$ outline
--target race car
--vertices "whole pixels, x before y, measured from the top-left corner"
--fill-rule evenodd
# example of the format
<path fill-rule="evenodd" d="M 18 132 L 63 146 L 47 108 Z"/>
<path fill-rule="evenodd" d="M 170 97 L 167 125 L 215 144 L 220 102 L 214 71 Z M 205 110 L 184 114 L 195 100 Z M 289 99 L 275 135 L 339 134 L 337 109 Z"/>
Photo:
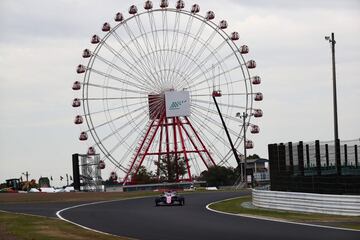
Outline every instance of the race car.
<path fill-rule="evenodd" d="M 176 191 L 167 191 L 165 192 L 155 199 L 155 202 L 156 206 L 163 205 L 173 205 L 177 204 L 181 206 L 182 206 L 185 204 L 185 200 L 183 196 L 178 195 Z"/>

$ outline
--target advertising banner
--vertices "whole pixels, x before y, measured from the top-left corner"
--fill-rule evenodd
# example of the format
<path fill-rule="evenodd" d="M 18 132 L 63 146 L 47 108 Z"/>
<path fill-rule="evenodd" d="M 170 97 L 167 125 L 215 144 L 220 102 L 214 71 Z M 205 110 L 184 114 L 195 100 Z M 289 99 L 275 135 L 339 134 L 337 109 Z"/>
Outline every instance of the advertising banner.
<path fill-rule="evenodd" d="M 190 116 L 190 101 L 189 92 L 187 91 L 168 91 L 166 92 L 165 93 L 165 99 L 166 113 L 166 117 L 175 117 L 186 116 Z"/>

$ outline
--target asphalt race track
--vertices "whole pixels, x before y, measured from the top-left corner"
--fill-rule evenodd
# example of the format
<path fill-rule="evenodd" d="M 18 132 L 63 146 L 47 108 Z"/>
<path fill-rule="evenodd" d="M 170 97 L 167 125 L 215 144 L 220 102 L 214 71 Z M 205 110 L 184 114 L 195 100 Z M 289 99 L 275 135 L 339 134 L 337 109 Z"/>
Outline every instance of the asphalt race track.
<path fill-rule="evenodd" d="M 84 226 L 97 230 L 117 235 L 140 239 L 162 239 L 166 240 L 177 239 L 207 239 L 205 240 L 219 239 L 223 240 L 230 239 L 241 239 L 245 240 L 260 239 L 272 240 L 289 239 L 294 239 L 305 240 L 309 239 L 320 240 L 335 240 L 360 239 L 360 232 L 318 227 L 268 221 L 236 216 L 226 215 L 208 211 L 205 207 L 208 203 L 224 199 L 242 195 L 245 193 L 233 192 L 214 192 L 212 193 L 198 193 L 185 195 L 185 206 L 167 206 L 155 207 L 154 197 L 108 202 L 77 207 L 62 211 L 60 214 L 63 218 Z M 55 216 L 56 211 L 71 205 L 68 204 L 38 204 L 32 207 L 28 204 L 0 205 L 0 210 L 16 211 L 48 216 Z"/>

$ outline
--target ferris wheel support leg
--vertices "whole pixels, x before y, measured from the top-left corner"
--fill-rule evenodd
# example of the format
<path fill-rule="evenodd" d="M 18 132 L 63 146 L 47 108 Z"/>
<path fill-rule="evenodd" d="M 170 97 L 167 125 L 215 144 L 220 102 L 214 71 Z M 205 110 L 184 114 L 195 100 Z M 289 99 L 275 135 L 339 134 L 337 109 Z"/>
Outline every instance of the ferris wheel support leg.
<path fill-rule="evenodd" d="M 188 173 L 189 181 L 192 181 L 191 173 L 190 169 L 189 162 L 187 155 L 184 139 L 182 133 L 182 132 L 179 121 L 177 121 L 177 124 L 179 132 L 181 142 L 184 155 L 186 165 Z"/>
<path fill-rule="evenodd" d="M 162 144 L 163 128 L 164 128 L 163 125 L 162 126 L 161 124 L 160 130 L 160 134 L 159 149 L 159 153 L 163 152 L 162 151 Z M 160 178 L 160 166 L 161 158 L 161 154 L 159 154 L 158 157 L 157 175 L 158 181 Z M 160 123 L 162 124 L 162 122 Z"/>
<path fill-rule="evenodd" d="M 205 145 L 194 128 L 188 118 L 189 117 L 185 117 L 186 120 L 189 125 L 194 133 L 197 139 L 200 143 L 208 156 L 210 160 L 214 167 L 215 166 L 216 166 L 215 162 L 210 154 L 207 149 Z M 209 165 L 208 167 L 210 167 Z"/>
<path fill-rule="evenodd" d="M 172 123 L 174 139 L 174 157 L 176 172 L 176 180 L 178 183 L 179 179 L 179 173 L 178 160 L 178 156 L 177 141 L 176 126 L 176 122 L 177 118 L 175 117 L 172 118 Z"/>
<path fill-rule="evenodd" d="M 199 149 L 190 135 L 186 129 L 181 121 L 179 123 L 186 135 L 192 144 L 196 152 L 200 157 L 204 164 L 205 164 L 206 168 L 210 168 L 209 167 L 207 163 L 204 158 Z M 202 150 L 205 151 L 206 151 L 206 149 Z"/>
<path fill-rule="evenodd" d="M 141 159 L 136 167 L 135 172 L 134 170 L 133 174 L 136 175 L 144 160 L 147 155 L 151 145 L 152 145 L 154 139 L 159 128 L 161 124 L 160 124 L 163 120 L 165 116 L 165 112 L 161 117 L 158 123 L 155 127 L 155 129 L 151 137 L 150 138 L 148 145 L 146 147 L 145 151 L 142 155 Z M 148 129 L 151 129 L 151 127 L 154 127 L 154 123 L 153 125 Z M 146 141 L 146 139 L 143 140 Z M 149 135 L 148 136 L 149 138 Z"/>

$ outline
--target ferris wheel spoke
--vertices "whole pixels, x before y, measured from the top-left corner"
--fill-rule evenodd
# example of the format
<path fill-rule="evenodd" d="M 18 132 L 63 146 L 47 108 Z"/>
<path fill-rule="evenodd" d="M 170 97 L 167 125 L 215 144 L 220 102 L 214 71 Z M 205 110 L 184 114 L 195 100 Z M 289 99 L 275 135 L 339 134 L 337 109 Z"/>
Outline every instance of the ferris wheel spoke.
<path fill-rule="evenodd" d="M 207 121 L 211 123 L 217 127 L 218 129 L 222 129 L 223 127 L 223 125 L 214 119 L 213 118 L 209 118 L 208 115 L 203 113 L 204 112 L 199 111 L 195 112 L 200 115 L 204 118 L 207 118 Z M 232 129 L 228 127 L 228 129 L 229 133 L 235 136 L 239 135 L 238 134 L 237 132 Z M 207 114 L 208 112 L 206 110 L 199 108 L 200 110 L 205 111 L 206 111 Z"/>
<path fill-rule="evenodd" d="M 124 108 L 124 106 L 119 106 L 117 107 L 109 108 L 98 111 L 93 112 L 89 113 L 87 113 L 81 116 L 86 116 L 98 114 L 106 112 L 116 111 L 122 108 Z M 132 104 L 131 104 L 126 105 L 132 107 L 138 105 L 143 105 L 147 104 L 146 100 L 145 102 L 139 102 Z"/>
<path fill-rule="evenodd" d="M 216 115 L 219 113 L 216 110 L 207 108 L 198 104 L 192 103 L 191 106 L 195 108 L 193 109 L 200 109 L 207 112 L 211 112 L 211 113 Z M 222 116 L 227 119 L 231 120 L 235 122 L 241 123 L 240 119 L 233 116 L 227 115 L 229 114 L 222 113 Z"/>
<path fill-rule="evenodd" d="M 246 79 L 240 79 L 236 80 L 228 81 L 218 84 L 215 85 L 217 86 L 223 86 L 227 85 L 238 84 L 240 82 L 245 82 L 250 79 L 248 78 L 244 78 Z M 197 88 L 192 90 L 192 92 L 197 92 L 205 90 L 207 90 L 210 88 L 208 87 L 204 87 L 202 88 Z M 212 88 L 210 92 L 214 90 Z"/>
<path fill-rule="evenodd" d="M 195 116 L 194 116 L 191 118 L 193 123 L 196 127 L 198 129 L 204 129 L 202 136 L 203 140 L 207 143 L 206 146 L 208 146 L 213 152 L 217 157 L 219 159 L 223 159 L 223 156 L 215 145 L 216 143 L 213 141 L 216 140 L 220 140 L 218 141 L 222 142 L 221 139 L 215 134 L 214 136 L 212 132 L 213 132 L 211 128 L 210 128 L 205 124 L 204 124 L 202 120 Z M 207 132 L 215 138 L 213 139 L 215 140 L 210 140 L 204 132 L 205 131 Z"/>
<path fill-rule="evenodd" d="M 246 109 L 246 107 L 237 105 L 228 104 L 218 103 L 219 106 L 223 106 L 228 108 L 241 109 Z M 214 105 L 216 104 L 212 101 L 208 101 L 197 99 L 192 99 L 193 103 L 194 102 L 204 103 Z"/>
<path fill-rule="evenodd" d="M 209 50 L 210 53 L 209 53 L 207 57 L 206 57 L 200 62 L 201 64 L 202 65 L 206 63 L 210 58 L 211 57 L 215 57 L 216 60 L 216 53 L 217 55 L 219 51 L 224 45 L 225 47 L 225 43 L 227 43 L 227 41 L 223 41 L 222 43 L 218 45 L 215 49 Z M 187 75 L 191 76 L 195 74 L 197 71 L 197 69 L 190 65 L 189 64 L 186 70 L 187 74 Z M 201 53 L 197 58 L 197 60 L 199 60 L 201 56 L 207 46 L 207 44 L 205 45 L 204 43 L 203 47 L 204 47 L 202 52 Z M 217 62 L 221 64 L 222 60 L 218 60 Z M 213 66 L 212 67 L 213 69 Z"/>
<path fill-rule="evenodd" d="M 134 54 L 131 55 L 134 61 L 134 65 L 123 57 L 120 52 L 116 50 L 106 43 L 102 44 L 118 59 L 122 62 L 130 69 L 131 69 L 131 72 L 124 70 L 124 74 L 129 77 L 139 81 L 142 84 L 149 87 L 149 88 L 152 87 L 150 82 L 145 78 L 142 76 L 147 76 L 149 79 L 149 75 L 147 75 L 147 70 L 142 68 L 141 69 L 142 64 L 135 64 L 135 63 L 139 62 L 138 59 L 134 58 L 133 56 Z M 131 51 L 128 46 L 124 47 L 121 42 L 121 44 L 126 51 L 130 54 L 131 54 Z M 112 33 L 113 37 L 118 35 L 116 33 Z M 138 66 L 140 66 L 141 70 L 137 67 Z M 116 38 L 118 41 L 120 40 Z"/>
<path fill-rule="evenodd" d="M 150 87 L 146 85 L 144 84 L 146 83 L 144 79 L 141 79 L 134 74 L 134 72 L 131 73 L 123 68 L 122 68 L 108 60 L 97 54 L 94 54 L 94 56 L 102 62 L 111 67 L 112 67 L 118 71 L 131 79 L 137 80 L 140 83 L 146 87 L 148 88 Z M 122 61 L 119 57 L 116 52 L 112 52 L 116 57 Z M 135 65 L 130 65 L 129 63 L 129 67 L 133 67 Z M 126 64 L 128 64 L 127 62 Z"/>
<path fill-rule="evenodd" d="M 107 100 L 122 100 L 139 99 L 143 99 L 148 97 L 108 97 L 94 98 L 88 97 L 90 98 L 82 98 L 79 100 L 94 101 L 98 101 L 102 100 L 100 101 Z"/>
<path fill-rule="evenodd" d="M 123 83 L 133 87 L 141 89 L 146 91 L 147 89 L 145 88 L 141 85 L 136 84 L 132 82 L 130 82 L 125 79 L 118 77 L 115 76 L 101 71 L 93 68 L 88 70 L 90 70 L 90 71 L 107 78 Z"/>
<path fill-rule="evenodd" d="M 101 127 L 108 125 L 108 124 L 116 121 L 128 116 L 130 116 L 130 115 L 142 110 L 145 108 L 146 108 L 146 106 L 142 106 L 142 107 L 136 109 L 129 112 L 125 114 L 115 118 L 107 121 L 91 128 L 88 130 L 87 130 L 88 132 L 92 130 L 95 130 Z M 91 116 L 92 114 L 93 113 L 89 113 L 88 116 Z"/>
<path fill-rule="evenodd" d="M 213 31 L 212 33 L 204 43 L 202 43 L 202 45 L 198 52 L 195 54 L 194 59 L 196 61 L 198 61 L 202 55 L 208 47 L 210 44 L 212 40 L 213 40 L 217 33 L 217 31 Z M 193 67 L 195 66 L 191 65 L 193 64 L 186 63 L 186 64 L 182 62 L 181 64 L 184 64 L 185 68 L 184 66 L 185 71 L 184 69 L 185 74 L 190 76 L 192 75 L 194 70 L 192 69 L 198 69 Z M 214 57 L 217 51 L 216 49 L 212 52 L 210 51 Z M 202 61 L 200 65 L 203 65 L 203 63 Z"/>
<path fill-rule="evenodd" d="M 199 82 L 196 83 L 193 82 L 202 76 L 204 75 L 200 74 L 199 74 L 195 77 L 189 80 L 189 82 L 195 83 L 193 85 L 190 85 L 191 88 L 197 86 L 201 84 L 210 81 L 208 80 L 213 80 L 220 77 L 221 76 L 222 76 L 235 70 L 241 68 L 241 65 L 238 65 L 234 67 L 225 71 L 222 71 L 222 72 L 215 75 L 210 78 L 206 78 L 203 80 Z M 208 70 L 210 70 L 209 68 Z"/>
<path fill-rule="evenodd" d="M 125 128 L 128 127 L 129 123 L 127 121 L 126 123 L 120 126 L 111 133 L 107 135 L 101 139 L 100 138 L 100 142 L 104 142 L 109 139 L 109 138 L 113 136 Z M 143 121 L 145 120 L 147 116 L 142 111 L 141 113 L 134 117 L 134 119 L 139 119 Z M 133 134 L 137 132 L 133 130 L 136 129 L 136 128 L 133 129 L 132 130 L 131 128 L 129 133 Z M 126 140 L 125 138 L 124 141 Z"/>
<path fill-rule="evenodd" d="M 143 49 L 136 37 L 129 26 L 128 26 L 126 22 L 124 25 L 127 33 L 131 39 L 134 43 L 135 49 L 136 47 L 138 54 L 139 52 L 140 57 L 138 58 L 143 59 L 146 54 L 146 53 Z M 148 61 L 143 61 L 143 62 L 151 76 L 153 81 L 158 83 L 159 85 L 159 81 L 157 77 L 155 76 L 154 75 L 151 70 L 151 63 L 150 65 Z"/>
<path fill-rule="evenodd" d="M 194 18 L 193 17 L 189 17 L 187 22 L 185 30 L 183 34 L 184 36 L 184 40 L 183 38 L 182 43 L 179 49 L 179 53 L 186 51 L 187 44 L 189 39 L 191 29 Z M 183 54 L 181 55 L 179 54 L 178 55 L 175 60 L 175 63 L 177 63 L 177 66 L 182 66 L 179 64 L 183 61 L 180 61 L 187 55 Z"/>
<path fill-rule="evenodd" d="M 147 95 L 147 92 L 143 91 L 137 91 L 126 88 L 113 87 L 102 85 L 90 83 L 87 83 L 83 85 L 87 85 L 93 87 L 107 89 L 119 91 L 124 92 L 128 92 L 140 94 L 145 95 L 143 94 Z"/>
<path fill-rule="evenodd" d="M 124 153 L 122 158 L 117 162 L 120 165 L 122 165 L 125 160 L 130 156 L 131 156 L 131 152 L 133 151 L 133 147 L 130 146 L 136 146 L 136 144 L 138 140 L 137 137 L 129 146 L 126 141 L 133 135 L 135 131 L 129 131 L 122 139 L 122 140 L 118 142 L 115 146 L 110 149 L 107 154 L 106 157 L 110 156 L 120 147 L 124 145 L 126 145 L 127 150 L 126 153 Z M 141 120 L 136 126 L 136 128 L 139 128 L 142 122 Z M 125 167 L 125 172 L 126 174 L 127 170 Z M 141 119 L 144 120 L 145 120 L 145 118 Z"/>
<path fill-rule="evenodd" d="M 157 60 L 156 56 L 152 57 L 149 56 L 149 54 L 146 54 L 147 53 L 154 52 L 154 50 L 149 40 L 148 35 L 146 32 L 139 16 L 136 16 L 135 19 L 137 23 L 140 33 L 140 35 L 144 43 L 146 49 L 146 53 L 144 54 L 147 55 L 148 55 L 149 61 L 150 69 L 154 69 L 156 71 L 154 71 L 157 76 L 157 79 L 160 79 L 160 77 L 157 73 Z"/>

